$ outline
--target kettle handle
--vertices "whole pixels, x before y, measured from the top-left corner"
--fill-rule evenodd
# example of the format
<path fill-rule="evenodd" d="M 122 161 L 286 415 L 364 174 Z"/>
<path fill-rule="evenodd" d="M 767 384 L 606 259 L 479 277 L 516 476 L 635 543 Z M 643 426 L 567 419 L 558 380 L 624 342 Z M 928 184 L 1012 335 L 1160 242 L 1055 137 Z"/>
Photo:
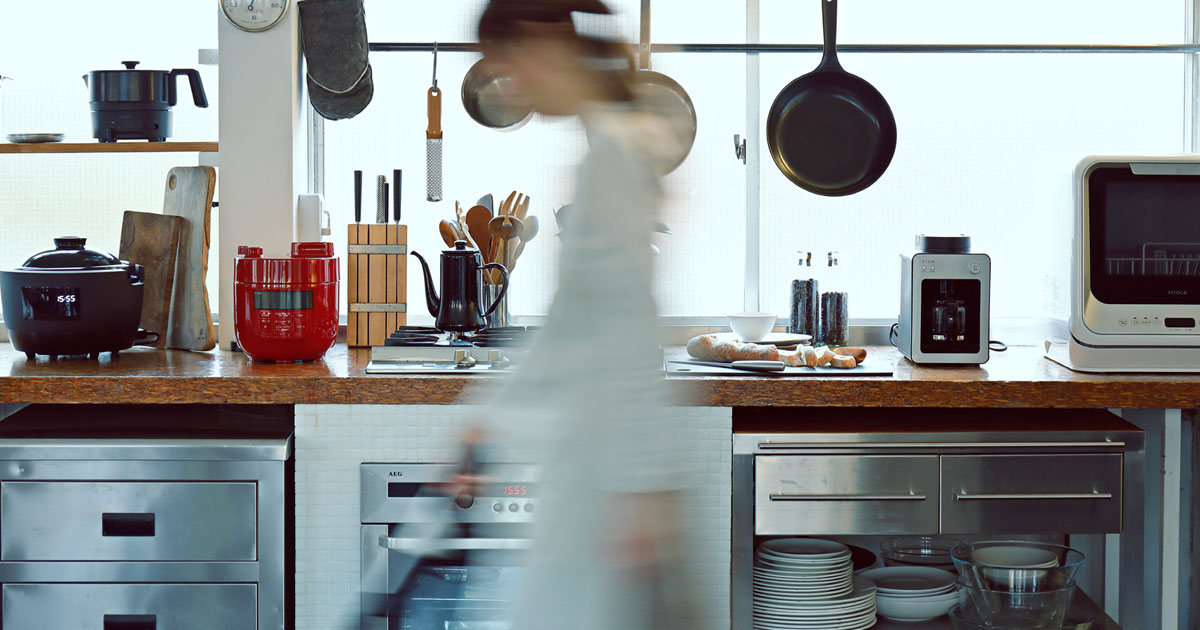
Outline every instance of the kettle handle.
<path fill-rule="evenodd" d="M 208 103 L 199 72 L 194 69 L 175 69 L 170 72 L 170 77 L 171 89 L 174 90 L 175 78 L 180 75 L 184 75 L 188 77 L 193 99 L 195 106 L 202 108 L 208 107 Z M 175 99 L 171 98 L 171 104 L 174 105 Z"/>
<path fill-rule="evenodd" d="M 501 273 L 502 279 L 502 287 L 499 293 L 493 302 L 486 311 L 482 313 L 482 317 L 486 318 L 494 312 L 506 295 L 509 284 L 509 274 L 507 269 L 500 263 L 493 262 L 483 265 L 479 268 L 481 271 L 489 269 L 496 269 Z"/>

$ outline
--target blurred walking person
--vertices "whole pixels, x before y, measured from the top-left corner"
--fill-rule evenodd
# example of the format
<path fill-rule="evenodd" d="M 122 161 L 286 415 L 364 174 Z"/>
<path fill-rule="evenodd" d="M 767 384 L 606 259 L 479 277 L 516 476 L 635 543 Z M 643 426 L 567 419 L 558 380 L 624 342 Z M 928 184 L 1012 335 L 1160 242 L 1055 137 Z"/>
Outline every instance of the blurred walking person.
<path fill-rule="evenodd" d="M 563 227 L 557 294 L 531 351 L 497 400 L 482 407 L 487 421 L 464 439 L 532 446 L 536 462 L 543 465 L 535 538 L 524 583 L 517 599 L 515 630 L 694 630 L 712 618 L 692 594 L 683 567 L 685 531 L 679 508 L 685 481 L 663 374 L 652 288 L 653 266 L 650 233 L 660 205 L 660 181 L 679 148 L 678 125 L 640 106 L 630 88 L 635 66 L 627 46 L 578 34 L 573 13 L 610 14 L 606 5 L 594 0 L 491 0 L 477 26 L 486 59 L 504 66 L 541 115 L 580 117 L 591 148 L 579 168 L 575 201 Z"/>

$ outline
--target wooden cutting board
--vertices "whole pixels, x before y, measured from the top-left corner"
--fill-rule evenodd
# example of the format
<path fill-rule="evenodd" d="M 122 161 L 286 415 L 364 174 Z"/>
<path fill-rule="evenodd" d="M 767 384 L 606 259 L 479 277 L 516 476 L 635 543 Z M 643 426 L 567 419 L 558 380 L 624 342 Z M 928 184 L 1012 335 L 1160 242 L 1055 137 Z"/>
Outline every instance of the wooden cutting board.
<path fill-rule="evenodd" d="M 125 211 L 123 218 L 119 254 L 120 259 L 143 265 L 145 269 L 143 306 L 139 325 L 142 329 L 158 333 L 160 338 L 154 347 L 166 348 L 166 333 L 168 329 L 180 237 L 183 221 L 182 217 L 130 211 Z"/>
<path fill-rule="evenodd" d="M 192 350 L 209 350 L 215 347 L 217 342 L 212 320 L 206 281 L 210 240 L 211 209 L 216 180 L 214 168 L 208 167 L 177 167 L 171 169 L 167 179 L 163 211 L 164 215 L 181 217 L 183 221 L 180 239 L 170 318 L 167 336 L 167 347 Z"/>

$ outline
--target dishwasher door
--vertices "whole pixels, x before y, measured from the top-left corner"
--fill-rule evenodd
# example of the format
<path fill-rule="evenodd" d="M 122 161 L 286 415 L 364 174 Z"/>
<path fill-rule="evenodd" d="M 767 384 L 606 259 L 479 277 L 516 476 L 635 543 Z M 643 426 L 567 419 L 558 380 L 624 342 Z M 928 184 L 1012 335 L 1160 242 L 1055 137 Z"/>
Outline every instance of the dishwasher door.
<path fill-rule="evenodd" d="M 771 456 L 758 455 L 754 459 L 754 513 L 755 535 L 826 535 L 927 533 L 937 531 L 939 467 L 938 456 L 910 455 L 793 455 Z"/>

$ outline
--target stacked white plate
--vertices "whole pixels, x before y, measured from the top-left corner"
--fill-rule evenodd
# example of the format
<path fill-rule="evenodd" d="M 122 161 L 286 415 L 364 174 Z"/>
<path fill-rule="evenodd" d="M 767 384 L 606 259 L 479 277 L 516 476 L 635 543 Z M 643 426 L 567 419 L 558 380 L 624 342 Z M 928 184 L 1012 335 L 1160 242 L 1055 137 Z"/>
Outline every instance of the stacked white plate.
<path fill-rule="evenodd" d="M 756 553 L 753 581 L 754 602 L 753 607 L 755 630 L 863 630 L 876 624 L 875 587 L 870 581 L 854 577 L 850 551 L 846 546 L 836 542 L 817 539 L 796 538 L 770 540 L 760 545 Z"/>
<path fill-rule="evenodd" d="M 950 572 L 930 567 L 904 566 L 893 566 L 865 571 L 859 574 L 860 578 L 871 581 L 877 588 L 877 607 L 879 616 L 898 621 L 913 622 L 930 620 L 946 614 L 960 602 L 956 588 L 956 576 Z"/>

